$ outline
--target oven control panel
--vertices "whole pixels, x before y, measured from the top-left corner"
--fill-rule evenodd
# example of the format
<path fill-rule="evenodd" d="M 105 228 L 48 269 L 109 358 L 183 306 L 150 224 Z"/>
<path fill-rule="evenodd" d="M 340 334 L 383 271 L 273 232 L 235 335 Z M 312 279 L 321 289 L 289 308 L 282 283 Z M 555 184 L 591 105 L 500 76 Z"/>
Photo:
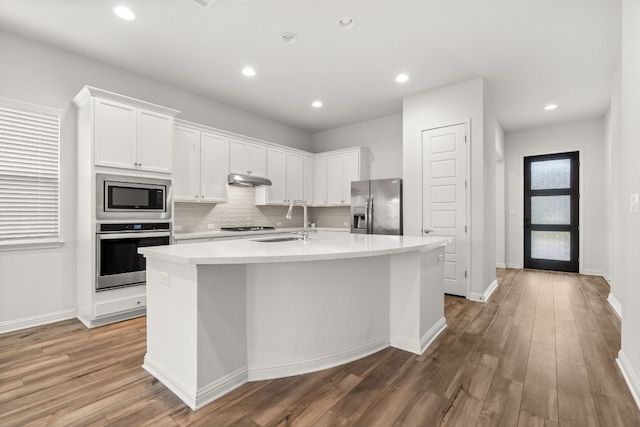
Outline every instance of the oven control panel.
<path fill-rule="evenodd" d="M 129 232 L 156 231 L 171 231 L 171 222 L 157 222 L 155 223 L 118 223 L 100 224 L 99 223 L 97 233 Z"/>

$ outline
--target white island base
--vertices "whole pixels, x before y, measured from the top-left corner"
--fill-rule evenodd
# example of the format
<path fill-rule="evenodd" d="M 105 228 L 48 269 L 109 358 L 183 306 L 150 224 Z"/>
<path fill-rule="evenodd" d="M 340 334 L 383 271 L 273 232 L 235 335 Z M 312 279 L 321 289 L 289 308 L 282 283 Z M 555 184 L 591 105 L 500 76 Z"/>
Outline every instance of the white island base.
<path fill-rule="evenodd" d="M 442 262 L 446 240 L 383 236 L 355 236 L 342 233 L 319 233 L 306 242 L 269 243 L 246 241 L 193 244 L 140 250 L 147 256 L 147 352 L 143 367 L 171 390 L 194 411 L 247 382 L 308 373 L 343 364 L 364 357 L 389 346 L 420 354 L 446 326 L 444 315 L 444 270 Z M 329 248 L 340 239 L 349 239 L 352 250 Z M 257 251 L 253 256 L 243 255 L 252 248 Z M 269 246 L 269 256 L 261 253 Z"/>

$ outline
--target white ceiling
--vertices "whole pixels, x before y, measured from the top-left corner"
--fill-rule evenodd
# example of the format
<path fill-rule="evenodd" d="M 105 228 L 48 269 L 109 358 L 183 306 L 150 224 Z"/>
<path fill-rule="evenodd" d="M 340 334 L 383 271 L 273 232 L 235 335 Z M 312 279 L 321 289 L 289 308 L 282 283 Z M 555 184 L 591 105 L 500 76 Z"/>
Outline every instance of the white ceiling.
<path fill-rule="evenodd" d="M 481 76 L 485 78 L 500 121 L 506 131 L 604 115 L 609 105 L 610 79 L 620 57 L 621 0 L 221 0 L 206 10 L 193 0 L 0 0 L 0 28 L 72 51 L 313 133 L 401 112 L 402 97 Z M 124 21 L 114 15 L 113 7 L 123 4 L 129 6 L 138 18 L 134 21 Z M 340 17 L 353 17 L 357 23 L 351 31 L 337 28 Z M 295 32 L 299 41 L 289 45 L 279 42 L 280 33 Z M 244 77 L 239 71 L 248 64 L 258 71 L 254 78 Z M 401 85 L 393 80 L 400 71 L 409 74 L 411 80 Z M 542 108 L 549 103 L 559 104 L 557 110 L 547 113 Z M 318 98 L 325 103 L 320 110 L 309 105 Z"/>

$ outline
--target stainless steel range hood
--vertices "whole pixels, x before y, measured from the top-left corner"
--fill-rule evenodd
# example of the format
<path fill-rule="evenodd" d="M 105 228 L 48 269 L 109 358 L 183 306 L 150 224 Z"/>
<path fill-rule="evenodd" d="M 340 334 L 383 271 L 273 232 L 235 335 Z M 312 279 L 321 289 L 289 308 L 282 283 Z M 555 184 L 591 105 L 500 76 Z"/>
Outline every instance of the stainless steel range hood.
<path fill-rule="evenodd" d="M 261 186 L 271 186 L 272 182 L 268 179 L 249 175 L 235 174 L 228 174 L 228 184 L 231 185 L 252 187 Z"/>

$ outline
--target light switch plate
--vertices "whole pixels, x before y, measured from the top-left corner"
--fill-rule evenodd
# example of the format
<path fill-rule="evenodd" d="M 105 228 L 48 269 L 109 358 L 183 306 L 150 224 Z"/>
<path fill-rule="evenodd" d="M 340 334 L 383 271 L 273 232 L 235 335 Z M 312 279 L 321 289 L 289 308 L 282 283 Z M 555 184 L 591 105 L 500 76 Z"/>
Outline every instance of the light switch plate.
<path fill-rule="evenodd" d="M 278 221 L 277 223 L 276 221 L 276 226 L 279 227 L 283 224 L 282 223 Z"/>
<path fill-rule="evenodd" d="M 180 231 L 182 230 L 182 226 L 180 225 L 174 225 L 174 231 Z"/>
<path fill-rule="evenodd" d="M 160 280 L 161 284 L 168 286 L 170 286 L 170 275 L 167 273 L 161 273 L 161 277 Z"/>
<path fill-rule="evenodd" d="M 510 215 L 516 215 L 517 213 L 516 209 L 510 209 L 509 212 Z"/>
<path fill-rule="evenodd" d="M 215 224 L 211 223 L 209 224 L 207 224 L 207 228 L 210 229 L 215 229 Z"/>

